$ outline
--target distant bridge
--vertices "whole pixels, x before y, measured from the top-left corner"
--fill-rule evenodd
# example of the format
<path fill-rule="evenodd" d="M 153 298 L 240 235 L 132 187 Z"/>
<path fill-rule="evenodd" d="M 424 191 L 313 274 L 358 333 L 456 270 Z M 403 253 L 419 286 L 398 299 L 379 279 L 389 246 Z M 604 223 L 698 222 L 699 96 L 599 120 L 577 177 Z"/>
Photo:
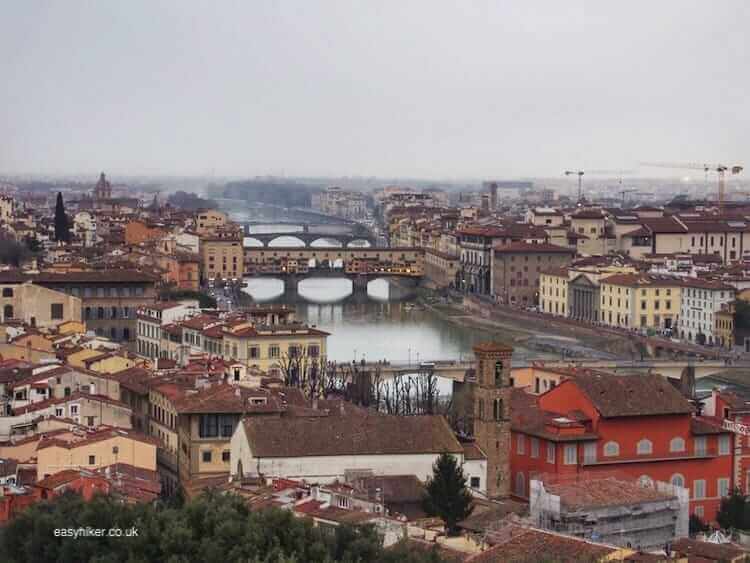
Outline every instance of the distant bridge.
<path fill-rule="evenodd" d="M 245 275 L 272 275 L 277 277 L 298 276 L 310 277 L 316 274 L 329 276 L 331 270 L 342 276 L 362 276 L 366 277 L 393 276 L 420 278 L 424 275 L 424 250 L 417 248 L 385 248 L 371 247 L 367 248 L 273 247 L 246 247 L 244 251 Z M 312 259 L 315 262 L 311 269 L 310 263 Z"/>
<path fill-rule="evenodd" d="M 657 359 L 628 361 L 624 360 L 576 360 L 562 361 L 534 360 L 530 358 L 514 358 L 512 369 L 536 367 L 538 369 L 548 368 L 553 369 L 585 368 L 610 372 L 615 374 L 652 373 L 678 379 L 687 365 L 694 367 L 696 379 L 708 377 L 719 372 L 730 371 L 747 371 L 750 367 L 750 360 L 728 365 L 722 360 L 689 361 L 685 360 L 661 360 Z M 438 376 L 458 382 L 465 382 L 467 373 L 476 366 L 475 361 L 429 361 L 423 360 L 415 362 L 402 362 L 394 363 L 370 362 L 365 364 L 365 368 L 373 371 L 378 369 L 384 377 L 395 377 L 423 372 L 431 372 Z"/>
<path fill-rule="evenodd" d="M 286 232 L 260 233 L 252 232 L 252 227 L 269 223 L 257 222 L 244 222 L 242 225 L 247 237 L 257 240 L 265 247 L 275 240 L 282 237 L 293 237 L 304 243 L 307 248 L 313 243 L 319 241 L 327 243 L 332 242 L 337 244 L 318 245 L 318 248 L 327 246 L 333 248 L 350 246 L 354 242 L 368 243 L 369 246 L 374 246 L 377 240 L 365 226 L 357 224 L 353 225 L 339 225 L 299 224 L 299 222 L 282 223 L 291 225 L 300 226 L 301 230 L 290 230 Z M 354 245 L 362 247 L 364 245 Z"/>

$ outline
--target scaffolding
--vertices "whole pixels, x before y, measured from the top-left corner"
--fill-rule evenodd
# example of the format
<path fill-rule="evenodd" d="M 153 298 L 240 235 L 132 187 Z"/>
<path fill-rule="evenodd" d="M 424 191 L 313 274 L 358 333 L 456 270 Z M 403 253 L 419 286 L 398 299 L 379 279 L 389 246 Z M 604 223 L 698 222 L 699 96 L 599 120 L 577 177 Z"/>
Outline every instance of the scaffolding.
<path fill-rule="evenodd" d="M 530 511 L 533 524 L 544 529 L 592 541 L 641 550 L 660 549 L 676 538 L 688 536 L 688 503 L 689 495 L 687 489 L 662 482 L 636 480 L 616 472 L 598 473 L 580 473 L 569 476 L 539 476 L 532 480 L 530 486 Z M 605 485 L 610 488 L 617 487 L 623 494 L 623 499 L 608 502 L 566 502 L 565 495 L 573 496 L 577 490 L 584 493 Z M 627 499 L 624 491 L 631 491 L 631 498 Z M 554 494 L 555 489 L 566 491 L 561 494 Z"/>

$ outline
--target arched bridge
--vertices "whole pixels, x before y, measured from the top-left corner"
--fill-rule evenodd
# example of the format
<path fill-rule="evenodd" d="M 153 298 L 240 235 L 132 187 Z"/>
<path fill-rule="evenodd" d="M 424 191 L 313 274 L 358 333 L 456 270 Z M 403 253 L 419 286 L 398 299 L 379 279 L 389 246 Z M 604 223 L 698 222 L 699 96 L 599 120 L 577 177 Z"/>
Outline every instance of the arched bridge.
<path fill-rule="evenodd" d="M 267 247 L 275 240 L 285 237 L 295 238 L 308 247 L 317 242 L 325 243 L 314 245 L 319 248 L 326 247 L 348 247 L 354 242 L 367 243 L 371 246 L 376 245 L 376 239 L 366 226 L 358 224 L 347 226 L 339 226 L 308 224 L 299 225 L 301 229 L 294 229 L 291 223 L 288 232 L 254 232 L 253 227 L 260 225 L 252 222 L 243 223 L 246 236 L 259 242 L 263 247 Z M 365 246 L 362 244 L 356 244 L 352 247 Z"/>
<path fill-rule="evenodd" d="M 249 238 L 259 241 L 263 247 L 267 247 L 275 240 L 285 237 L 290 237 L 295 238 L 304 243 L 305 247 L 310 247 L 316 242 L 322 242 L 327 244 L 316 244 L 317 247 L 349 247 L 353 242 L 362 243 L 366 242 L 370 246 L 374 246 L 376 241 L 373 236 L 367 235 L 343 234 L 327 234 L 294 231 L 283 233 L 254 233 L 245 235 Z M 352 246 L 366 246 L 362 244 L 355 244 Z"/>

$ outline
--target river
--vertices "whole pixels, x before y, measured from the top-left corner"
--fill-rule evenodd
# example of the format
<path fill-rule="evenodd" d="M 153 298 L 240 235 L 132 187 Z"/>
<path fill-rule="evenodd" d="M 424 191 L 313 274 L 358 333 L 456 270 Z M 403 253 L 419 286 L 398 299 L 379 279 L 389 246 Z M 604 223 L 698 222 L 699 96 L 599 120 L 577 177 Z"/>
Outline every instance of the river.
<path fill-rule="evenodd" d="M 338 361 L 364 360 L 372 361 L 385 359 L 393 363 L 464 359 L 472 357 L 472 346 L 479 342 L 497 338 L 513 345 L 513 334 L 466 327 L 452 321 L 439 314 L 415 305 L 413 298 L 395 299 L 387 281 L 380 278 L 369 283 L 367 295 L 352 295 L 351 283 L 349 279 L 313 278 L 300 281 L 297 294 L 285 294 L 282 280 L 267 278 L 247 278 L 245 291 L 260 303 L 284 303 L 296 306 L 298 319 L 304 322 L 331 333 L 328 342 L 328 358 Z M 560 356 L 536 352 L 515 345 L 517 360 L 530 357 L 549 358 Z"/>

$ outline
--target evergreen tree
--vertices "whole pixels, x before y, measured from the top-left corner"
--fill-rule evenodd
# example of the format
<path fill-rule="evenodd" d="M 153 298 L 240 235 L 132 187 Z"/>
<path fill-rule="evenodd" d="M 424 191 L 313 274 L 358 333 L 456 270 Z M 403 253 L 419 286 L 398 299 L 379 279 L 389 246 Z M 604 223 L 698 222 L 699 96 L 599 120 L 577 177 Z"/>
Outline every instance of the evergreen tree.
<path fill-rule="evenodd" d="M 61 192 L 58 192 L 55 213 L 54 225 L 55 227 L 55 240 L 62 242 L 70 242 L 70 233 L 68 220 L 65 209 Z"/>
<path fill-rule="evenodd" d="M 735 488 L 730 496 L 722 498 L 719 511 L 717 515 L 717 521 L 723 529 L 727 529 L 731 528 L 740 529 L 746 529 L 750 524 L 750 520 L 748 513 L 748 504 L 745 497 L 741 492 L 739 488 Z"/>
<path fill-rule="evenodd" d="M 466 485 L 467 480 L 455 457 L 447 453 L 442 453 L 433 465 L 433 476 L 428 481 L 426 487 L 426 494 L 423 505 L 427 514 L 440 516 L 446 523 L 449 535 L 457 532 L 457 523 L 470 515 L 472 508 L 472 497 Z"/>

